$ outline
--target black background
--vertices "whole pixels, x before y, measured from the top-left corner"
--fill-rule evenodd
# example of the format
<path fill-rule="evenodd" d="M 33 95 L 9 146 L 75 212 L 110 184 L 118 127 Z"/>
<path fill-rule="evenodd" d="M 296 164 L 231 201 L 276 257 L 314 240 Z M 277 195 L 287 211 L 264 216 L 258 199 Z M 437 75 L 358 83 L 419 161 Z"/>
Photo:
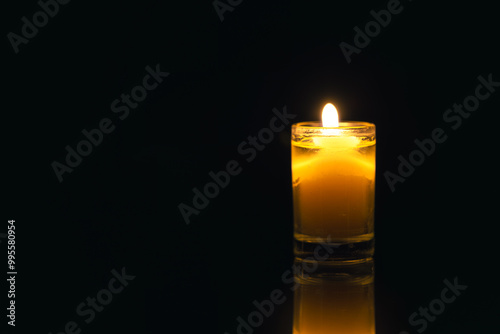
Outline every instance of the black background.
<path fill-rule="evenodd" d="M 7 219 L 16 219 L 17 236 L 16 327 L 3 326 L 10 333 L 60 333 L 68 321 L 75 320 L 84 333 L 236 333 L 236 318 L 254 311 L 252 301 L 266 299 L 274 288 L 287 291 L 287 300 L 254 333 L 291 333 L 293 304 L 289 286 L 283 283 L 280 275 L 292 266 L 292 221 L 290 161 L 290 125 L 248 164 L 236 149 L 240 143 L 269 125 L 273 107 L 297 115 L 293 122 L 319 120 L 323 104 L 333 101 L 343 119 L 367 121 L 377 124 L 376 255 L 376 320 L 378 333 L 417 332 L 408 322 L 409 315 L 439 296 L 444 279 L 457 280 L 469 288 L 428 327 L 426 333 L 485 333 L 495 330 L 494 319 L 499 311 L 497 274 L 497 160 L 495 115 L 500 111 L 500 92 L 494 93 L 455 131 L 442 118 L 444 111 L 474 93 L 480 75 L 500 81 L 498 42 L 498 12 L 493 2 L 458 2 L 402 1 L 403 10 L 348 64 L 338 45 L 343 41 L 353 45 L 354 26 L 364 27 L 372 18 L 369 11 L 385 9 L 388 1 L 244 1 L 220 20 L 211 1 L 161 1 L 102 2 L 73 1 L 60 7 L 58 12 L 16 55 L 6 36 L 10 32 L 20 34 L 23 15 L 30 19 L 40 8 L 34 0 L 2 5 L 3 56 L 4 200 L 4 221 L 0 232 L 7 232 Z M 202 188 L 209 180 L 208 172 L 221 170 L 233 159 L 241 163 L 242 171 L 187 226 L 178 209 L 179 203 L 191 204 L 194 187 Z M 435 127 L 444 128 L 448 139 L 392 193 L 384 177 L 384 171 L 397 172 L 399 154 L 407 157 L 416 147 L 413 140 L 427 138 Z M 111 118 L 116 127 L 60 184 L 51 166 L 53 161 L 64 163 L 67 144 L 74 148 L 84 138 L 80 131 L 96 128 L 102 118 Z M 112 269 L 123 269 L 136 278 L 88 325 L 75 312 L 76 306 L 108 285 Z M 142 82 L 147 66 L 156 67 L 171 74 L 123 121 L 110 110 L 110 103 Z M 2 293 L 2 309 L 7 308 L 6 285 Z M 6 264 L 5 239 L 1 245 Z"/>

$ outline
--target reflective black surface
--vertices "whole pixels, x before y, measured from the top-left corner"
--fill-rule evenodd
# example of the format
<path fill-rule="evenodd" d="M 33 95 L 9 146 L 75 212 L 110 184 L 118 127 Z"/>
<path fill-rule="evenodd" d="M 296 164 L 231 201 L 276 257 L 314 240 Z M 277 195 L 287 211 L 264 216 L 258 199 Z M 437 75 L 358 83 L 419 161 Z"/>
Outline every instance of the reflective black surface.
<path fill-rule="evenodd" d="M 326 273 L 322 273 L 323 269 L 320 263 L 315 271 L 308 272 L 307 270 L 299 272 L 295 277 L 296 281 L 294 299 L 293 333 L 362 333 L 375 334 L 375 327 L 374 270 L 372 261 L 363 264 L 363 268 L 345 268 L 337 267 L 335 274 L 330 270 Z"/>

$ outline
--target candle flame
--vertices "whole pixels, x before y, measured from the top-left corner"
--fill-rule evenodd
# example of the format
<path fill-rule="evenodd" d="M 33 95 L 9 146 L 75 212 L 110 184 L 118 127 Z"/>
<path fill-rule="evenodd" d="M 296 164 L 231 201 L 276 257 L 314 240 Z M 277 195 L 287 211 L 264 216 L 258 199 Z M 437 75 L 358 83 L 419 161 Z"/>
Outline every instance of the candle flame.
<path fill-rule="evenodd" d="M 338 127 L 339 125 L 339 118 L 337 110 L 333 104 L 329 103 L 325 105 L 325 106 L 322 113 L 322 123 L 323 127 Z"/>

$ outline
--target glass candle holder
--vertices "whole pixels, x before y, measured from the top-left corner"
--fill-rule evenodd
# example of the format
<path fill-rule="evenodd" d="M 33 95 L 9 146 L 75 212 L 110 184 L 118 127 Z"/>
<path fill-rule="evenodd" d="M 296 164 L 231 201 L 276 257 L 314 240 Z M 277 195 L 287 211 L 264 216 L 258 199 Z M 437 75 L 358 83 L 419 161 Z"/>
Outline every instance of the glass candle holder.
<path fill-rule="evenodd" d="M 319 245 L 328 244 L 334 250 L 325 258 L 324 254 L 319 259 L 324 262 L 344 261 L 359 262 L 372 257 L 374 252 L 374 211 L 376 139 L 375 134 L 375 125 L 371 123 L 347 121 L 339 123 L 339 127 L 322 127 L 320 122 L 305 122 L 292 125 L 291 156 L 294 220 L 295 257 L 317 261 Z"/>

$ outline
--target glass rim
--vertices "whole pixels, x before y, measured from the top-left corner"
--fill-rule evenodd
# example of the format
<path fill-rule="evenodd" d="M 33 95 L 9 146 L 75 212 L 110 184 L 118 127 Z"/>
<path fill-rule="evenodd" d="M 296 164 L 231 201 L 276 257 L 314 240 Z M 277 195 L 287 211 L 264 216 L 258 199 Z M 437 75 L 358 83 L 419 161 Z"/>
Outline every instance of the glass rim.
<path fill-rule="evenodd" d="M 308 122 L 301 122 L 292 124 L 292 134 L 297 135 L 325 135 L 325 130 L 336 130 L 336 134 L 344 134 L 348 133 L 360 136 L 374 136 L 376 131 L 376 127 L 374 123 L 359 121 L 340 121 L 338 127 L 323 127 L 321 121 L 310 121 Z"/>
<path fill-rule="evenodd" d="M 370 128 L 374 128 L 376 127 L 374 123 L 367 122 L 361 121 L 340 121 L 338 127 L 323 127 L 321 121 L 308 121 L 306 122 L 301 122 L 292 124 L 292 127 L 296 128 L 319 129 L 353 129 Z"/>

